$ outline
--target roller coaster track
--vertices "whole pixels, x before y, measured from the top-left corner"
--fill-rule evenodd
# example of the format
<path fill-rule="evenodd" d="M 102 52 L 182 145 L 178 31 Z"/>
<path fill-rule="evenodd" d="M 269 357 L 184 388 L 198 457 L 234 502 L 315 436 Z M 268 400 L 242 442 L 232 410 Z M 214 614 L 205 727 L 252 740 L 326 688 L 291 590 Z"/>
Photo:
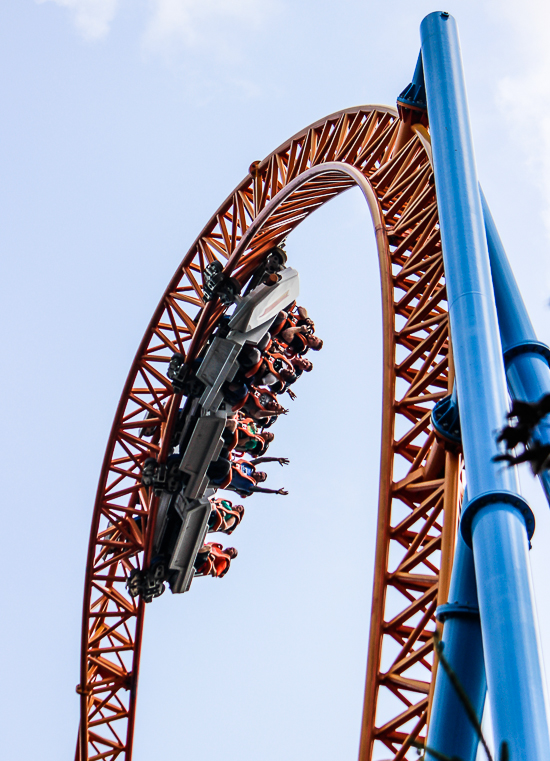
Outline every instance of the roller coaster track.
<path fill-rule="evenodd" d="M 394 150 L 400 121 L 392 108 L 367 105 L 338 112 L 300 132 L 262 161 L 254 163 L 246 178 L 217 210 L 187 253 L 159 303 L 135 357 L 115 417 L 98 486 L 87 561 L 83 612 L 80 693 L 81 715 L 76 761 L 131 760 L 145 603 L 129 596 L 125 585 L 131 571 L 149 564 L 158 498 L 141 486 L 141 468 L 148 456 L 164 462 L 180 401 L 165 373 L 174 352 L 195 358 L 225 309 L 217 301 L 203 302 L 203 269 L 216 258 L 222 262 L 226 271 L 245 283 L 270 250 L 316 209 L 353 186 L 361 187 L 374 223 L 381 275 L 384 344 L 383 375 L 382 450 L 374 583 L 360 760 L 415 758 L 411 740 L 425 737 L 434 672 L 432 639 L 436 606 L 446 600 L 453 553 L 462 468 L 459 454 L 444 448 L 433 432 L 429 417 L 434 404 L 449 393 L 452 382 L 446 297 L 436 201 L 427 138 L 418 132 L 399 150 Z"/>

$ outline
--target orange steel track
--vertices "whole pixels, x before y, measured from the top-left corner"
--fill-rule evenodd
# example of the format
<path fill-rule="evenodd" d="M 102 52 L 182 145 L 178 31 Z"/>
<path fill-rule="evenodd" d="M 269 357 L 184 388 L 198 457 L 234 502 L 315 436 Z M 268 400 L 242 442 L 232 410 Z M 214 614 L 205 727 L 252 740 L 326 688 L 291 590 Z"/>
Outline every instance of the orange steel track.
<path fill-rule="evenodd" d="M 447 305 L 435 194 L 426 131 L 404 133 L 393 108 L 365 105 L 333 114 L 300 132 L 261 162 L 255 162 L 246 178 L 214 214 L 181 263 L 160 302 L 138 350 L 118 406 L 101 473 L 92 523 L 86 574 L 83 612 L 80 692 L 81 716 L 76 761 L 131 760 L 144 606 L 129 596 L 124 585 L 131 570 L 149 563 L 157 499 L 139 484 L 142 464 L 147 457 L 166 459 L 172 426 L 181 401 L 165 375 L 173 352 L 195 357 L 224 309 L 216 302 L 202 303 L 202 272 L 215 257 L 244 284 L 270 248 L 289 234 L 301 221 L 327 201 L 354 186 L 361 187 L 373 219 L 380 264 L 384 331 L 382 449 L 374 586 L 365 697 L 359 760 L 416 758 L 410 740 L 425 737 L 433 678 L 433 635 L 436 605 L 445 602 L 453 553 L 462 468 L 457 454 L 446 450 L 431 430 L 430 412 L 435 402 L 449 393 L 451 381 Z"/>

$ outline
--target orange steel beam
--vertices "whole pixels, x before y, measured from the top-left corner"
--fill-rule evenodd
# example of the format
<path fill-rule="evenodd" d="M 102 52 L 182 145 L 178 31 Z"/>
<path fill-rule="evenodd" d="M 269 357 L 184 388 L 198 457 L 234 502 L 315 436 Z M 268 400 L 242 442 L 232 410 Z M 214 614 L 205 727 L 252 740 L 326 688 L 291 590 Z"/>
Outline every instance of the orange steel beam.
<path fill-rule="evenodd" d="M 374 224 L 381 271 L 384 343 L 384 386 L 379 517 L 365 703 L 360 750 L 360 761 L 367 761 L 379 745 L 394 759 L 411 758 L 410 740 L 425 736 L 432 679 L 434 614 L 436 604 L 445 601 L 453 550 L 461 466 L 457 454 L 445 451 L 430 427 L 430 411 L 436 401 L 447 394 L 450 382 L 448 320 L 435 196 L 426 137 L 415 133 L 406 141 L 398 133 L 399 119 L 392 108 L 363 106 L 338 112 L 301 131 L 262 161 L 252 163 L 251 172 L 212 216 L 178 268 L 158 306 L 135 357 L 115 417 L 100 478 L 91 529 L 84 595 L 80 693 L 81 717 L 76 761 L 131 760 L 144 606 L 127 594 L 125 583 L 132 570 L 148 563 L 157 499 L 140 485 L 142 462 L 148 457 L 165 458 L 179 402 L 166 376 L 167 364 L 175 350 L 189 358 L 197 355 L 224 310 L 217 302 L 203 303 L 203 270 L 210 261 L 221 260 L 227 271 L 244 283 L 268 252 L 314 210 L 351 187 L 359 186 L 365 195 Z"/>

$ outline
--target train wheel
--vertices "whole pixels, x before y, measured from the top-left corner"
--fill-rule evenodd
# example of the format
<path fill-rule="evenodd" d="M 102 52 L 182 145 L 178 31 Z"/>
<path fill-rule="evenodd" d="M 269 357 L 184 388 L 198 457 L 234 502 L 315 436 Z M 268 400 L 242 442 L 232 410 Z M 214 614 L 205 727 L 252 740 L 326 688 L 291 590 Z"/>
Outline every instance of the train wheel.
<path fill-rule="evenodd" d="M 367 676 L 359 761 L 369 761 L 379 745 L 395 760 L 415 757 L 411 742 L 425 736 L 434 674 L 432 641 L 436 606 L 446 600 L 455 537 L 461 470 L 459 455 L 443 446 L 430 426 L 431 407 L 450 392 L 452 381 L 446 295 L 436 201 L 427 139 L 421 130 L 397 150 L 399 121 L 393 108 L 364 106 L 338 112 L 304 129 L 262 161 L 253 163 L 247 176 L 211 218 L 176 271 L 155 312 L 136 355 L 117 410 L 100 477 L 91 530 L 84 594 L 80 685 L 81 713 L 77 761 L 131 760 L 144 610 L 144 601 L 129 594 L 126 582 L 150 563 L 157 497 L 140 483 L 143 464 L 149 457 L 164 463 L 181 400 L 165 374 L 174 353 L 189 361 L 196 357 L 226 308 L 217 301 L 203 301 L 204 270 L 212 261 L 220 261 L 226 273 L 244 284 L 273 248 L 318 207 L 350 188 L 359 185 L 369 206 L 374 225 L 381 272 L 384 343 L 384 388 L 379 510 Z"/>

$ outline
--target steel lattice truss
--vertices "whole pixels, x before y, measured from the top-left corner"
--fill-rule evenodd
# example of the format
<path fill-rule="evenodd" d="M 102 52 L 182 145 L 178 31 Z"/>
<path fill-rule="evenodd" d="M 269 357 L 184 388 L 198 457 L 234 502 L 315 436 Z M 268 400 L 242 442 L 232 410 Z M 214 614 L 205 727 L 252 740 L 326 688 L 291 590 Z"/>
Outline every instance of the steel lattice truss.
<path fill-rule="evenodd" d="M 415 757 L 409 741 L 425 737 L 432 683 L 433 621 L 436 606 L 446 601 L 456 526 L 459 464 L 457 455 L 443 450 L 429 424 L 433 403 L 450 393 L 448 315 L 434 185 L 429 160 L 414 144 L 403 150 L 401 160 L 408 170 L 401 172 L 398 158 L 371 177 L 381 201 L 389 243 L 393 290 L 392 297 L 393 335 L 386 336 L 395 363 L 388 373 L 385 390 L 394 384 L 393 410 L 386 409 L 384 438 L 391 444 L 382 453 L 378 538 L 361 751 L 360 758 L 368 759 L 380 743 L 392 752 L 394 758 Z"/>
<path fill-rule="evenodd" d="M 201 296 L 204 266 L 216 258 L 243 284 L 269 251 L 320 205 L 353 186 L 361 185 L 373 217 L 380 260 L 384 319 L 384 392 L 379 522 L 366 695 L 360 758 L 367 761 L 380 741 L 395 759 L 413 756 L 408 741 L 425 733 L 432 676 L 432 637 L 436 602 L 444 602 L 452 553 L 458 495 L 458 457 L 437 443 L 429 425 L 432 405 L 448 393 L 450 382 L 448 320 L 434 189 L 426 137 L 416 135 L 393 155 L 399 122 L 392 108 L 359 107 L 332 115 L 301 132 L 261 162 L 254 162 L 250 173 L 213 216 L 191 248 L 167 288 L 140 345 L 119 403 L 100 478 L 89 546 L 83 616 L 81 679 L 81 720 L 77 760 L 131 759 L 144 605 L 128 596 L 125 584 L 132 569 L 148 564 L 157 499 L 140 484 L 142 463 L 149 456 L 164 460 L 181 397 L 174 393 L 165 373 L 173 352 L 195 357 L 224 309 L 213 301 L 205 307 Z M 381 697 L 386 692 L 394 703 Z"/>

